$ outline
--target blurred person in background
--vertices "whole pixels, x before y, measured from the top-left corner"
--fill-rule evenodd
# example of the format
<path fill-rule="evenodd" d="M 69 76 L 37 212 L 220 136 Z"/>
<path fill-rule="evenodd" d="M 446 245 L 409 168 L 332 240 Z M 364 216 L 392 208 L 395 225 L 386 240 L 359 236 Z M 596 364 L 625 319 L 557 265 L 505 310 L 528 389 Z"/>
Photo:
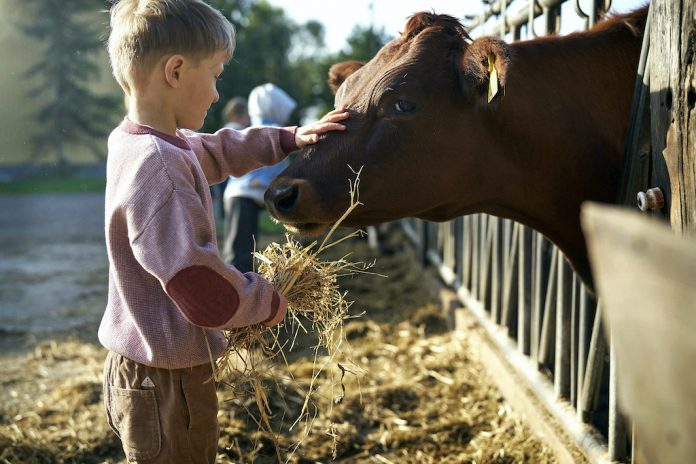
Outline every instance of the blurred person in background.
<path fill-rule="evenodd" d="M 225 122 L 224 127 L 228 127 L 237 130 L 243 130 L 251 125 L 250 117 L 248 111 L 248 107 L 247 100 L 243 97 L 234 97 L 227 103 L 223 109 L 222 115 Z"/>
<path fill-rule="evenodd" d="M 250 126 L 250 118 L 248 112 L 248 107 L 246 98 L 242 97 L 233 97 L 225 105 L 222 111 L 222 119 L 224 123 L 223 127 L 238 130 L 242 130 Z M 216 220 L 221 222 L 225 220 L 223 195 L 227 184 L 227 181 L 210 186 L 211 194 Z"/>
<path fill-rule="evenodd" d="M 225 224 L 222 251 L 222 258 L 242 272 L 253 271 L 253 255 L 255 240 L 258 235 L 259 214 L 264 210 L 264 194 L 271 181 L 289 165 L 287 158 L 277 164 L 254 170 L 241 177 L 229 177 L 223 196 Z M 248 97 L 248 112 L 251 122 L 251 127 L 260 126 L 284 127 L 298 103 L 282 89 L 274 84 L 266 83 L 253 88 Z"/>

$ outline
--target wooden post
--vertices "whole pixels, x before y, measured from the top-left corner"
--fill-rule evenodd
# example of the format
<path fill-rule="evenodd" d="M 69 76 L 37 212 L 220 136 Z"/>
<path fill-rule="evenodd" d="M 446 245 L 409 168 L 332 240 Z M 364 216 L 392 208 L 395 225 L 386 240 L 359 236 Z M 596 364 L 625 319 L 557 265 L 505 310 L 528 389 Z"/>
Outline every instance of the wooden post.
<path fill-rule="evenodd" d="M 696 410 L 693 406 L 693 395 L 696 390 L 696 340 L 693 336 L 696 325 L 696 288 L 693 283 L 696 272 L 696 240 L 678 236 L 663 222 L 626 208 L 589 202 L 583 205 L 581 218 L 603 307 L 603 316 L 611 334 L 612 366 L 616 371 L 618 401 L 635 426 L 635 442 L 642 453 L 635 453 L 633 462 L 656 464 L 692 463 L 696 454 L 696 442 L 693 438 L 696 427 Z M 623 424 L 618 420 L 613 423 L 620 428 Z M 622 439 L 613 442 L 623 446 Z"/>
<path fill-rule="evenodd" d="M 696 56 L 696 3 L 692 0 L 653 0 L 650 10 L 650 57 L 649 62 L 651 102 L 652 142 L 654 169 L 652 186 L 661 188 L 665 196 L 665 211 L 669 212 L 672 227 L 677 233 L 696 235 Z"/>

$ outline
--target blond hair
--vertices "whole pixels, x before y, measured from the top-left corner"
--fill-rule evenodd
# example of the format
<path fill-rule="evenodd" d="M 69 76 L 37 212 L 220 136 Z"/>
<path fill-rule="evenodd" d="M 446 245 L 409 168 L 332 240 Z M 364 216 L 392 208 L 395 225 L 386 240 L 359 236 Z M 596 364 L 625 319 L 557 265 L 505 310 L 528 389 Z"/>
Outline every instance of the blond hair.
<path fill-rule="evenodd" d="M 195 60 L 206 58 L 220 51 L 226 51 L 230 60 L 235 47 L 235 32 L 233 26 L 220 12 L 201 0 L 118 0 L 110 9 L 110 22 L 111 30 L 108 40 L 108 49 L 113 75 L 126 93 L 130 95 L 130 89 L 146 75 L 161 58 L 169 54 L 181 54 Z"/>

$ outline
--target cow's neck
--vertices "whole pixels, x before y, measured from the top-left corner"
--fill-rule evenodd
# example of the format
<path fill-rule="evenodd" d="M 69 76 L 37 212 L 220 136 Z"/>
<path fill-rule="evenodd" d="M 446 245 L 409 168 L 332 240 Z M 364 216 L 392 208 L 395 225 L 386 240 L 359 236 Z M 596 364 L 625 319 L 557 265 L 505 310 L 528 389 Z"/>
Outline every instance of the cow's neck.
<path fill-rule="evenodd" d="M 513 44 L 505 92 L 496 110 L 505 161 L 515 168 L 503 182 L 510 182 L 507 198 L 496 207 L 507 216 L 533 227 L 557 244 L 586 282 L 592 282 L 586 247 L 580 224 L 580 206 L 584 201 L 615 202 L 622 164 L 624 144 L 641 39 L 629 40 L 625 34 L 621 37 L 608 37 L 600 42 L 567 38 L 549 39 Z"/>

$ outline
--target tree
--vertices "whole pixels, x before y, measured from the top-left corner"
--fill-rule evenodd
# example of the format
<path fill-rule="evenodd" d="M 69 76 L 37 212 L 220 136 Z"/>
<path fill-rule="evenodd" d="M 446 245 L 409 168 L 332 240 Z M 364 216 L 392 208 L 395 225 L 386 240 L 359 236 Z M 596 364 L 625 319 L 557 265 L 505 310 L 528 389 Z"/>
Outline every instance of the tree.
<path fill-rule="evenodd" d="M 364 27 L 356 26 L 346 40 L 347 47 L 335 54 L 332 54 L 313 60 L 315 85 L 318 90 L 315 100 L 315 105 L 317 105 L 319 114 L 323 114 L 332 109 L 334 105 L 334 97 L 327 83 L 329 69 L 333 64 L 344 61 L 351 60 L 355 60 L 366 62 L 373 58 L 377 53 L 391 38 L 383 29 L 376 30 L 372 27 Z"/>
<path fill-rule="evenodd" d="M 221 126 L 220 110 L 229 99 L 238 96 L 246 96 L 256 86 L 270 81 L 286 90 L 298 103 L 298 109 L 290 122 L 299 123 L 301 112 L 310 107 L 319 107 L 323 112 L 333 106 L 333 97 L 327 85 L 328 69 L 336 62 L 348 59 L 368 60 L 389 40 L 383 31 L 376 31 L 372 28 L 356 28 L 347 42 L 347 50 L 336 54 L 327 54 L 324 50 L 324 29 L 322 24 L 314 20 L 300 25 L 290 19 L 282 8 L 274 7 L 264 0 L 210 0 L 211 4 L 222 11 L 234 25 L 237 33 L 237 46 L 232 61 L 222 74 L 222 80 L 218 85 L 220 100 L 210 111 L 203 130 L 212 132 Z"/>
<path fill-rule="evenodd" d="M 291 77 L 290 69 L 292 65 L 289 58 L 292 40 L 300 28 L 286 16 L 283 9 L 274 7 L 265 1 L 227 0 L 212 0 L 210 4 L 222 11 L 235 27 L 237 44 L 232 61 L 224 70 L 217 88 L 221 99 L 211 110 L 203 128 L 206 132 L 215 130 L 221 126 L 220 111 L 228 100 L 237 96 L 247 96 L 253 88 L 266 82 L 272 82 L 284 89 L 301 104 L 303 103 L 296 93 L 296 83 Z"/>
<path fill-rule="evenodd" d="M 376 55 L 376 54 L 388 41 L 392 39 L 382 28 L 377 30 L 372 26 L 366 27 L 356 26 L 347 40 L 349 48 L 349 52 L 342 52 L 338 55 L 344 60 L 351 59 L 362 61 L 367 61 Z"/>
<path fill-rule="evenodd" d="M 26 77 L 39 76 L 39 83 L 29 92 L 28 97 L 42 102 L 36 118 L 40 126 L 39 134 L 33 138 L 34 148 L 33 160 L 49 155 L 54 156 L 60 168 L 68 164 L 65 152 L 66 145 L 71 143 L 82 144 L 90 148 L 97 158 L 104 158 L 104 149 L 98 145 L 113 127 L 113 108 L 120 103 L 115 96 L 97 95 L 88 87 L 88 83 L 99 76 L 100 67 L 94 60 L 94 53 L 102 49 L 99 30 L 90 24 L 88 13 L 96 13 L 95 2 L 88 0 L 27 0 L 25 5 L 32 10 L 33 24 L 23 26 L 22 30 L 28 35 L 45 44 L 45 51 L 36 64 L 26 71 Z"/>

